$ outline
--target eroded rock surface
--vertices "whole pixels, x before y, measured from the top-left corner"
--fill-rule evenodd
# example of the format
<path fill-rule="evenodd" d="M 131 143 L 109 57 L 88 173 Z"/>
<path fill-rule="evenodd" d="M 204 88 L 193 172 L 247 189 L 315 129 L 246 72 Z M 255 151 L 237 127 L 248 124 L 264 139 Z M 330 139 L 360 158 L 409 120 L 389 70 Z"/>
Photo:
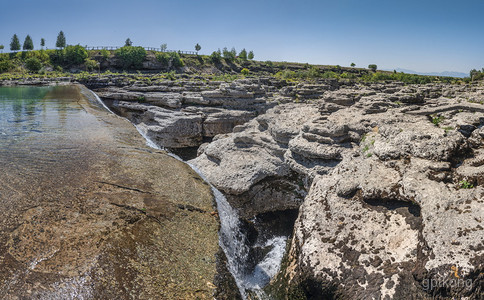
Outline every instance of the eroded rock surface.
<path fill-rule="evenodd" d="M 170 147 L 200 146 L 197 157 L 191 161 L 227 198 L 232 205 L 238 208 L 243 219 L 250 220 L 255 216 L 274 211 L 288 211 L 299 208 L 294 234 L 283 268 L 268 290 L 284 299 L 296 294 L 310 298 L 320 295 L 350 299 L 399 299 L 454 296 L 463 296 L 475 299 L 482 297 L 483 243 L 484 156 L 483 143 L 484 105 L 484 88 L 478 85 L 466 86 L 440 84 L 406 85 L 399 83 L 359 84 L 326 80 L 310 83 L 289 83 L 272 79 L 257 78 L 227 83 L 216 82 L 191 84 L 187 82 L 169 83 L 160 87 L 124 87 L 122 92 L 106 90 L 102 96 L 113 100 L 114 107 L 137 124 L 153 139 Z M 172 99 L 154 102 L 146 98 L 133 101 L 136 97 L 160 92 L 180 94 Z"/>
<path fill-rule="evenodd" d="M 245 217 L 272 210 L 293 208 L 302 204 L 285 266 L 273 284 L 287 298 L 294 289 L 310 298 L 319 295 L 352 299 L 401 299 L 429 297 L 433 295 L 469 296 L 475 300 L 482 296 L 484 191 L 482 183 L 484 177 L 482 128 L 484 124 L 483 88 L 439 85 L 411 86 L 378 84 L 329 89 L 304 103 L 280 104 L 242 126 L 235 127 L 233 133 L 216 136 L 213 142 L 201 148 L 200 156 L 192 161 L 216 187 L 225 192 L 233 205 L 239 207 Z"/>

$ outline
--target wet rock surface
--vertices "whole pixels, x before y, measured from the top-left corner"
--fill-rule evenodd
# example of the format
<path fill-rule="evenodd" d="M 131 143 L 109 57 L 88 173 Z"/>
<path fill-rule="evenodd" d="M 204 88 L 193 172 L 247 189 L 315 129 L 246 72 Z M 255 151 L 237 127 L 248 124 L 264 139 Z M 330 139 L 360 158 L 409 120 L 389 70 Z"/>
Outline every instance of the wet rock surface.
<path fill-rule="evenodd" d="M 55 119 L 71 129 L 66 131 L 53 129 L 40 140 L 17 140 L 1 148 L 0 161 L 2 165 L 0 195 L 3 216 L 0 222 L 0 295 L 4 299 L 211 299 L 215 289 L 213 282 L 216 271 L 215 255 L 218 250 L 218 221 L 213 213 L 213 198 L 209 186 L 186 165 L 159 151 L 147 147 L 144 140 L 129 122 L 106 111 L 87 98 L 89 91 L 70 86 L 56 91 L 52 97 L 72 99 Z M 70 117 L 71 111 L 80 111 L 78 120 Z"/>

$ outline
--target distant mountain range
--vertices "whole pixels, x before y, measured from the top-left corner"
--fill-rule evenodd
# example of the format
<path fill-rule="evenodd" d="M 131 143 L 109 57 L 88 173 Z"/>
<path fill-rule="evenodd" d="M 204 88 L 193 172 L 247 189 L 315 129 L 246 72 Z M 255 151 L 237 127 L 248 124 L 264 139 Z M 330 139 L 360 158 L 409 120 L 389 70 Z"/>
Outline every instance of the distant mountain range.
<path fill-rule="evenodd" d="M 467 77 L 470 75 L 467 73 L 457 72 L 453 71 L 435 72 L 419 72 L 411 70 L 399 68 L 394 69 L 398 72 L 401 72 L 411 74 L 426 75 L 435 76 L 439 76 L 458 77 L 460 78 Z M 386 70 L 389 71 L 394 71 L 392 70 Z"/>

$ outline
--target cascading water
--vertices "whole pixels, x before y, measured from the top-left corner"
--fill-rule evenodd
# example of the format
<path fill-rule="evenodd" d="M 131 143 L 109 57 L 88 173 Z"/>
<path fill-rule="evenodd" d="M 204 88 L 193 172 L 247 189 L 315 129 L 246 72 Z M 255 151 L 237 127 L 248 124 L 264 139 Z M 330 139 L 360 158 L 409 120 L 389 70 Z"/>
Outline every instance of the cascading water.
<path fill-rule="evenodd" d="M 168 152 L 169 155 L 187 164 L 204 180 L 209 183 L 216 201 L 218 211 L 221 224 L 219 234 L 219 244 L 227 258 L 229 271 L 233 276 L 243 299 L 247 299 L 247 290 L 251 290 L 261 299 L 268 299 L 262 289 L 278 271 L 283 257 L 288 236 L 277 236 L 261 241 L 253 246 L 258 247 L 271 249 L 253 269 L 248 267 L 251 256 L 251 249 L 247 241 L 247 238 L 243 231 L 238 213 L 229 203 L 224 195 L 212 185 L 208 181 L 202 173 L 195 166 L 188 162 L 184 161 L 176 155 Z M 167 151 L 152 141 L 145 131 L 138 126 L 134 125 L 138 131 L 145 139 L 147 146 L 159 150 Z M 107 110 L 114 114 L 94 92 L 92 92 L 101 105 Z"/>

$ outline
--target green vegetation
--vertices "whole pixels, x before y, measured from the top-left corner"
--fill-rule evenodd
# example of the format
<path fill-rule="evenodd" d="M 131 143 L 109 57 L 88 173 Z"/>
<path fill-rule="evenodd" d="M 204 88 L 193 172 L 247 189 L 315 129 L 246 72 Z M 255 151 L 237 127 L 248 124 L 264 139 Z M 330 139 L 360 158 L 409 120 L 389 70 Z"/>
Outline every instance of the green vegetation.
<path fill-rule="evenodd" d="M 431 115 L 431 120 L 434 125 L 438 126 L 444 119 L 444 117 L 442 116 Z"/>
<path fill-rule="evenodd" d="M 253 60 L 254 59 L 254 55 L 253 51 L 250 51 L 248 54 L 248 58 L 249 60 Z"/>
<path fill-rule="evenodd" d="M 65 47 L 62 51 L 64 51 L 64 59 L 66 64 L 69 65 L 79 65 L 83 63 L 88 58 L 88 54 L 87 50 L 83 47 L 79 45 L 75 45 L 77 46 L 69 46 Z"/>
<path fill-rule="evenodd" d="M 123 66 L 123 68 L 127 69 L 132 68 L 140 68 L 146 56 L 146 51 L 143 47 L 137 46 L 139 47 L 129 46 L 125 46 L 115 51 L 115 55 L 121 59 Z"/>
<path fill-rule="evenodd" d="M 355 63 L 351 63 L 351 67 L 355 67 L 357 65 Z"/>
<path fill-rule="evenodd" d="M 42 64 L 40 60 L 36 57 L 31 57 L 27 59 L 25 63 L 26 68 L 31 72 L 37 72 L 42 68 Z"/>
<path fill-rule="evenodd" d="M 100 53 L 104 60 L 107 60 L 110 56 L 110 52 L 108 50 L 104 49 L 103 48 L 100 52 Z"/>
<path fill-rule="evenodd" d="M 45 39 L 43 38 L 41 38 L 40 45 L 42 49 L 45 45 Z"/>
<path fill-rule="evenodd" d="M 375 64 L 371 64 L 367 67 L 374 72 L 376 72 L 377 68 L 377 65 Z"/>
<path fill-rule="evenodd" d="M 131 42 L 130 38 L 127 38 L 125 42 L 125 45 L 123 46 L 132 46 L 132 40 Z"/>
<path fill-rule="evenodd" d="M 225 46 L 222 51 L 222 54 L 225 61 L 229 63 L 234 62 L 236 58 L 236 51 L 234 47 L 229 51 L 228 50 Z"/>
<path fill-rule="evenodd" d="M 87 71 L 91 71 L 98 70 L 100 65 L 99 64 L 97 61 L 93 60 L 88 58 L 88 59 L 85 60 L 84 64 L 86 68 Z"/>
<path fill-rule="evenodd" d="M 460 188 L 463 189 L 470 189 L 474 187 L 474 185 L 466 180 L 465 178 L 464 180 L 460 181 L 459 184 Z"/>
<path fill-rule="evenodd" d="M 31 35 L 27 35 L 24 41 L 23 46 L 23 50 L 32 50 L 34 49 L 34 45 L 31 37 L 29 36 Z"/>
<path fill-rule="evenodd" d="M 247 61 L 248 56 L 247 51 L 244 49 L 246 48 L 242 49 L 238 56 L 240 59 L 245 61 L 246 59 Z"/>
<path fill-rule="evenodd" d="M 67 47 L 66 46 L 66 39 L 64 34 L 63 31 L 60 31 L 57 37 L 56 43 L 56 47 L 61 48 Z"/>
<path fill-rule="evenodd" d="M 4 45 L 0 45 L 0 51 L 1 49 L 3 54 Z"/>
<path fill-rule="evenodd" d="M 241 74 L 245 76 L 248 76 L 250 72 L 249 69 L 245 68 L 244 67 L 241 71 Z"/>
<path fill-rule="evenodd" d="M 216 51 L 212 52 L 212 54 L 210 56 L 211 61 L 214 63 L 220 63 L 222 56 L 220 49 L 219 49 Z"/>
<path fill-rule="evenodd" d="M 160 50 L 161 48 L 161 52 L 166 52 L 167 48 L 167 44 L 165 43 L 163 43 L 162 45 L 161 43 Z"/>
<path fill-rule="evenodd" d="M 14 34 L 11 40 L 10 46 L 10 50 L 12 51 L 16 51 L 20 50 L 20 42 L 17 35 L 15 34 Z"/>
<path fill-rule="evenodd" d="M 201 50 L 201 46 L 197 43 L 195 46 L 195 49 L 197 52 Z"/>
<path fill-rule="evenodd" d="M 175 52 L 158 52 L 160 53 L 156 53 L 156 56 L 157 60 L 161 62 L 164 67 L 170 67 L 172 66 L 176 68 L 181 67 L 185 64 L 184 63 L 179 53 Z"/>
<path fill-rule="evenodd" d="M 470 80 L 474 81 L 475 80 L 482 80 L 484 77 L 484 68 L 481 70 L 472 69 L 470 72 Z"/>

